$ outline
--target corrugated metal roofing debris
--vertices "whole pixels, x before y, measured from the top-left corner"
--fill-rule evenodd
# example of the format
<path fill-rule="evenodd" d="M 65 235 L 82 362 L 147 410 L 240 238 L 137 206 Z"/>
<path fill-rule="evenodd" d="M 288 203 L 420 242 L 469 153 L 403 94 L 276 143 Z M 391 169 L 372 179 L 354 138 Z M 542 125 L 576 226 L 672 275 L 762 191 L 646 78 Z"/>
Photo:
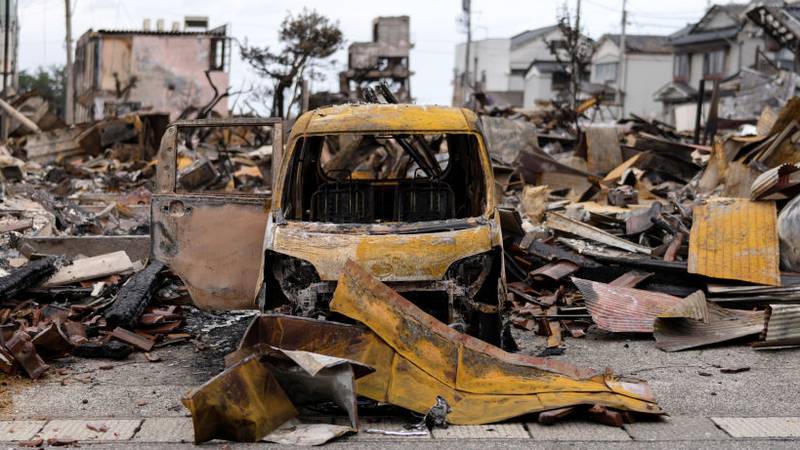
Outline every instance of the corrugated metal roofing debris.
<path fill-rule="evenodd" d="M 689 246 L 688 272 L 718 278 L 738 280 L 767 285 L 780 286 L 779 257 L 776 210 L 774 202 L 755 202 L 739 198 L 711 199 L 695 208 Z"/>
<path fill-rule="evenodd" d="M 653 322 L 658 315 L 666 313 L 681 302 L 681 298 L 665 294 L 637 289 L 613 286 L 603 283 L 573 277 L 572 281 L 582 293 L 588 309 L 594 321 L 601 329 L 613 332 L 638 332 L 647 333 L 653 331 Z"/>
<path fill-rule="evenodd" d="M 764 334 L 764 341 L 758 343 L 753 347 L 760 348 L 774 348 L 781 347 L 800 346 L 800 305 L 784 305 L 770 305 L 767 311 L 766 328 Z"/>
<path fill-rule="evenodd" d="M 794 180 L 790 179 L 790 175 L 800 170 L 800 164 L 782 164 L 763 173 L 755 179 L 751 187 L 751 200 L 760 200 L 765 198 L 770 195 L 800 184 L 800 180 Z"/>
<path fill-rule="evenodd" d="M 763 331 L 764 325 L 764 311 L 747 311 L 722 308 L 712 303 L 707 303 L 709 318 L 708 323 L 693 319 L 685 318 L 656 318 L 654 325 L 654 335 L 657 347 L 666 351 L 679 351 L 732 340 L 744 337 L 757 335 Z"/>

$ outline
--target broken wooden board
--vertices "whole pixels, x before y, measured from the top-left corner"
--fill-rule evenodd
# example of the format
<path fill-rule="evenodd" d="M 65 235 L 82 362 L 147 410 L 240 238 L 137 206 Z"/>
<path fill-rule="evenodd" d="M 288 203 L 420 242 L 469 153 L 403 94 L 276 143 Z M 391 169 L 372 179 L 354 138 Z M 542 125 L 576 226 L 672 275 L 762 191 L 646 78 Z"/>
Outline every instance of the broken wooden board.
<path fill-rule="evenodd" d="M 640 253 L 648 255 L 652 253 L 652 249 L 645 247 L 615 236 L 598 228 L 571 219 L 563 215 L 552 212 L 547 214 L 545 225 L 552 229 L 571 234 L 598 242 L 603 244 L 609 246 L 632 252 Z"/>
<path fill-rule="evenodd" d="M 765 285 L 780 286 L 779 257 L 776 210 L 774 202 L 753 202 L 747 199 L 720 198 L 708 200 L 705 204 L 695 206 L 689 245 L 688 272 L 716 278 L 738 280 Z"/>
<path fill-rule="evenodd" d="M 125 272 L 133 270 L 134 266 L 127 254 L 122 251 L 86 258 L 74 260 L 72 264 L 64 266 L 41 286 L 48 287 L 59 286 L 76 282 L 94 279 Z"/>
<path fill-rule="evenodd" d="M 627 170 L 635 166 L 638 160 L 642 157 L 643 153 L 637 153 L 607 173 L 603 180 L 605 182 L 609 184 L 613 183 L 623 177 Z"/>
<path fill-rule="evenodd" d="M 73 128 L 64 128 L 45 132 L 32 135 L 28 137 L 24 148 L 27 154 L 27 160 L 40 163 L 44 163 L 59 160 L 66 157 L 80 155 L 84 153 L 83 147 L 79 144 L 78 139 L 85 129 L 75 127 Z"/>
<path fill-rule="evenodd" d="M 35 254 L 42 255 L 62 255 L 67 257 L 88 256 L 97 256 L 120 251 L 124 251 L 134 261 L 139 260 L 144 261 L 149 259 L 151 240 L 149 235 L 117 235 L 115 236 L 59 236 L 55 237 L 27 236 L 21 238 L 20 250 L 27 255 Z"/>
<path fill-rule="evenodd" d="M 616 127 L 602 126 L 590 126 L 585 129 L 587 148 L 587 163 L 589 171 L 598 174 L 606 174 L 622 164 L 622 153 L 620 148 L 619 135 Z"/>

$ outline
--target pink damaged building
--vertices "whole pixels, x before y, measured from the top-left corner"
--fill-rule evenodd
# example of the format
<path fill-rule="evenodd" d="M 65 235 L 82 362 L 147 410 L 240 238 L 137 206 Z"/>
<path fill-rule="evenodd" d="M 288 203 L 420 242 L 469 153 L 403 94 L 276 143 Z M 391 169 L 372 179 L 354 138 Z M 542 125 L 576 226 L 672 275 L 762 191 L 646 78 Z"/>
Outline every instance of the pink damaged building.
<path fill-rule="evenodd" d="M 123 114 L 130 111 L 145 110 L 169 114 L 171 121 L 193 113 L 210 103 L 216 95 L 208 77 L 220 93 L 224 93 L 229 84 L 230 41 L 226 26 L 209 29 L 207 17 L 187 17 L 181 30 L 179 22 L 174 22 L 170 30 L 165 30 L 163 20 L 158 20 L 155 30 L 150 30 L 150 21 L 146 19 L 142 30 L 90 30 L 83 34 L 77 42 L 73 69 L 74 79 L 75 122 L 85 122 Z M 227 98 L 223 98 L 213 107 L 213 112 L 223 117 L 228 114 Z"/>

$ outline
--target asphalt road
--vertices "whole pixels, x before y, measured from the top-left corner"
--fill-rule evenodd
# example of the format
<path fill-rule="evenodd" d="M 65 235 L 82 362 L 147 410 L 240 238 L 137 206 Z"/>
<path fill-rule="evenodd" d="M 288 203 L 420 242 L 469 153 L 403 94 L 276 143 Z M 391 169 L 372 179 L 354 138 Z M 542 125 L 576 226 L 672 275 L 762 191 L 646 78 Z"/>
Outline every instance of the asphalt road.
<path fill-rule="evenodd" d="M 666 421 L 633 426 L 610 434 L 607 441 L 598 441 L 609 431 L 592 428 L 596 424 L 576 424 L 561 431 L 545 430 L 515 422 L 506 424 L 524 434 L 513 438 L 481 437 L 459 437 L 457 428 L 450 437 L 440 434 L 427 439 L 392 438 L 368 436 L 363 433 L 328 444 L 330 448 L 374 448 L 377 444 L 386 449 L 415 447 L 464 450 L 474 448 L 582 448 L 590 445 L 594 448 L 798 448 L 798 442 L 785 439 L 735 439 L 711 420 L 720 417 L 800 417 L 800 365 L 799 350 L 756 351 L 742 344 L 674 353 L 657 350 L 651 337 L 614 335 L 594 330 L 581 339 L 565 338 L 565 355 L 552 357 L 579 365 L 601 368 L 610 367 L 617 373 L 643 378 L 651 384 L 660 404 L 672 417 Z M 203 324 L 207 329 L 200 341 L 156 350 L 161 362 L 148 362 L 142 354 L 135 354 L 127 360 L 118 362 L 68 358 L 52 363 L 53 368 L 46 378 L 36 381 L 3 378 L 0 384 L 0 421 L 34 421 L 104 419 L 115 418 L 139 422 L 134 434 L 144 429 L 143 423 L 156 424 L 170 418 L 188 423 L 187 412 L 180 403 L 180 397 L 191 388 L 198 386 L 222 369 L 222 356 L 234 347 L 248 320 L 245 316 L 236 320 L 205 316 L 193 318 L 195 329 L 199 331 Z M 134 439 L 108 444 L 81 443 L 92 448 L 189 448 L 191 443 L 138 442 Z M 544 339 L 527 335 L 521 341 L 525 352 L 536 353 L 544 343 Z M 749 368 L 741 373 L 725 374 L 720 371 L 726 368 Z M 230 444 L 232 448 L 250 448 L 243 444 Z M 208 447 L 219 448 L 224 443 L 210 443 Z M 173 440 L 190 440 L 190 434 Z M 0 422 L 0 442 L 4 441 Z"/>

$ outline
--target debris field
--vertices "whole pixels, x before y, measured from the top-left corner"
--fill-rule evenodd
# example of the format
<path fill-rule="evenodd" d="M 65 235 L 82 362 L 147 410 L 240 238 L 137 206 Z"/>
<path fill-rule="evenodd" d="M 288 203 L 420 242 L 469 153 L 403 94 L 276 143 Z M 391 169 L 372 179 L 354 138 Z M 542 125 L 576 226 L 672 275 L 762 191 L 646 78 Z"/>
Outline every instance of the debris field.
<path fill-rule="evenodd" d="M 2 107 L 16 120 L 0 152 L 0 377 L 48 377 L 49 362 L 64 356 L 123 359 L 138 351 L 157 363 L 159 347 L 202 343 L 185 325 L 189 311 L 260 309 L 220 373 L 181 399 L 192 417 L 197 444 L 214 439 L 319 444 L 359 429 L 359 409 L 391 404 L 419 417 L 406 432 L 454 424 L 487 424 L 532 414 L 544 425 L 579 416 L 613 426 L 664 413 L 646 380 L 625 377 L 625 368 L 582 368 L 552 356 L 569 353 L 569 340 L 583 338 L 590 327 L 651 339 L 664 352 L 691 351 L 713 345 L 749 346 L 755 351 L 800 347 L 800 150 L 800 98 L 793 98 L 775 113 L 764 112 L 754 125 L 719 131 L 704 145 L 660 122 L 631 117 L 605 126 L 572 121 L 576 113 L 555 107 L 534 113 L 504 109 L 468 110 L 400 104 L 385 85 L 364 91 L 367 102 L 309 110 L 289 126 L 278 119 L 240 118 L 169 121 L 164 114 L 141 112 L 68 127 L 51 114 L 35 94 L 21 94 Z M 323 404 L 347 419 L 339 425 L 318 424 L 309 412 Z"/>

